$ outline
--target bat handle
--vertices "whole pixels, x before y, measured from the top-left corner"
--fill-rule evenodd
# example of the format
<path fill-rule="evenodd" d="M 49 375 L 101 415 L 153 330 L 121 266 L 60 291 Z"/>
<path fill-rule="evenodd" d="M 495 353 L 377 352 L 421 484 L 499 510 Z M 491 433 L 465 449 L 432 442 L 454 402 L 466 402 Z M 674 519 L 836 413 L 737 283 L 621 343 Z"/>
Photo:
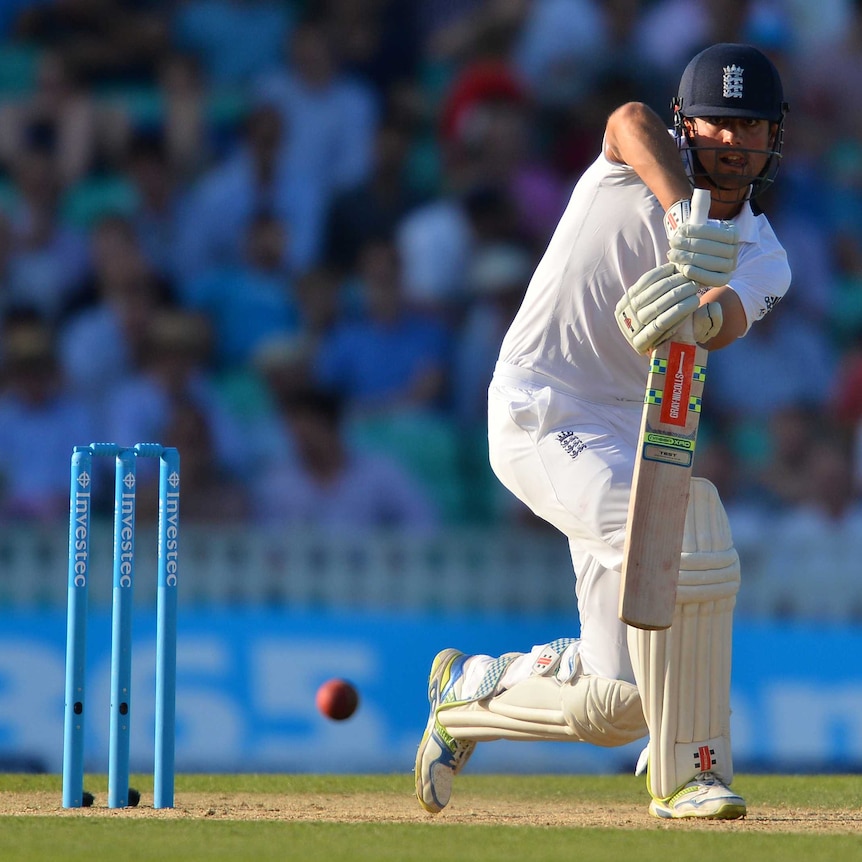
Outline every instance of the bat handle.
<path fill-rule="evenodd" d="M 711 201 L 711 195 L 709 191 L 705 189 L 695 188 L 692 194 L 690 215 L 689 221 L 694 224 L 705 224 L 708 220 Z"/>

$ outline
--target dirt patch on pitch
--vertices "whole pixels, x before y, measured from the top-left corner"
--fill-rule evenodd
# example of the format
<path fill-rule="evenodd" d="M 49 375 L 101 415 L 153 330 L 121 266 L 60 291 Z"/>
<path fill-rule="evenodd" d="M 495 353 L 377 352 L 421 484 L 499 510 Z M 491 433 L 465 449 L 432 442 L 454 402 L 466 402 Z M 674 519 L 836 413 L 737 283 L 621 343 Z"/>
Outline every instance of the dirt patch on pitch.
<path fill-rule="evenodd" d="M 582 828 L 586 827 L 642 829 L 728 829 L 759 832 L 858 833 L 862 826 L 862 811 L 760 808 L 755 805 L 743 821 L 684 822 L 660 821 L 649 816 L 645 806 L 621 804 L 592 805 L 551 799 L 540 802 L 490 802 L 463 794 L 439 815 L 430 815 L 422 811 L 412 797 L 376 793 L 360 794 L 324 794 L 320 793 L 224 795 L 177 793 L 175 809 L 153 810 L 151 795 L 143 794 L 139 808 L 108 809 L 105 799 L 98 799 L 92 808 L 63 810 L 55 793 L 41 792 L 29 793 L 0 793 L 0 816 L 38 816 L 107 817 L 265 821 L 363 823 L 472 824 Z"/>

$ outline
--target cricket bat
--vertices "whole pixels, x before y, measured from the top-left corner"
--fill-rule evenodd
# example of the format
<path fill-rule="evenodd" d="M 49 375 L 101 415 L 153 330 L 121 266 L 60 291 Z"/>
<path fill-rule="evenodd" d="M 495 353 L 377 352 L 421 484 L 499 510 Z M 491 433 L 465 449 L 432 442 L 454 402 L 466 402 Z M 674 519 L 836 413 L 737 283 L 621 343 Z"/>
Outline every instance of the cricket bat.
<path fill-rule="evenodd" d="M 652 351 L 639 436 L 640 448 L 635 461 L 625 540 L 618 618 L 630 625 L 647 630 L 668 629 L 671 625 L 675 606 L 686 514 L 708 353 L 694 342 L 692 318 L 688 317 L 673 336 Z M 707 190 L 695 189 L 692 196 L 690 220 L 694 223 L 705 223 L 708 217 L 711 196 Z"/>

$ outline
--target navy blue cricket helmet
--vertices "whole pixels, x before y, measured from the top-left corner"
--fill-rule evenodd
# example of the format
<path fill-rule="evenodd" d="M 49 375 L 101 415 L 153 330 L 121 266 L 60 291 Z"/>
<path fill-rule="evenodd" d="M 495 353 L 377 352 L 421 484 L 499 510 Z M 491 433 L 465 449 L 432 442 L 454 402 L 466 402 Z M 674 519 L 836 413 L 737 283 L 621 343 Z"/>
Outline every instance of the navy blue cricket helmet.
<path fill-rule="evenodd" d="M 700 52 L 688 63 L 681 77 L 677 95 L 672 102 L 675 132 L 680 146 L 684 140 L 691 155 L 689 167 L 691 173 L 705 173 L 684 120 L 699 117 L 737 117 L 767 120 L 776 126 L 771 142 L 765 167 L 750 183 L 750 197 L 756 196 L 773 182 L 778 171 L 783 143 L 783 127 L 787 106 L 779 73 L 772 61 L 757 48 L 746 44 L 718 43 Z"/>

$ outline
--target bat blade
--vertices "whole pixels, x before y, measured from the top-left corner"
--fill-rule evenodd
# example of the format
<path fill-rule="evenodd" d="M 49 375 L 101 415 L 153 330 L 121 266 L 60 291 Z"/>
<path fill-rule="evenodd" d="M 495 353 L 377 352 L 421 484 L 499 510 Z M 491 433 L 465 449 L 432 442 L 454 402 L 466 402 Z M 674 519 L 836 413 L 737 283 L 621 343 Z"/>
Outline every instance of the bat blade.
<path fill-rule="evenodd" d="M 689 322 L 674 338 L 659 346 L 652 355 L 639 437 L 640 450 L 636 458 L 629 506 L 620 595 L 619 616 L 626 624 L 645 629 L 664 629 L 671 625 L 675 603 L 685 521 L 708 352 L 694 343 Z"/>
<path fill-rule="evenodd" d="M 708 353 L 694 342 L 692 320 L 689 316 L 674 336 L 653 351 L 646 390 L 630 499 L 620 587 L 619 618 L 628 624 L 642 629 L 655 630 L 670 628 L 673 619 L 686 515 Z M 706 222 L 710 203 L 709 193 L 696 188 L 692 197 L 691 220 L 696 223 Z"/>

